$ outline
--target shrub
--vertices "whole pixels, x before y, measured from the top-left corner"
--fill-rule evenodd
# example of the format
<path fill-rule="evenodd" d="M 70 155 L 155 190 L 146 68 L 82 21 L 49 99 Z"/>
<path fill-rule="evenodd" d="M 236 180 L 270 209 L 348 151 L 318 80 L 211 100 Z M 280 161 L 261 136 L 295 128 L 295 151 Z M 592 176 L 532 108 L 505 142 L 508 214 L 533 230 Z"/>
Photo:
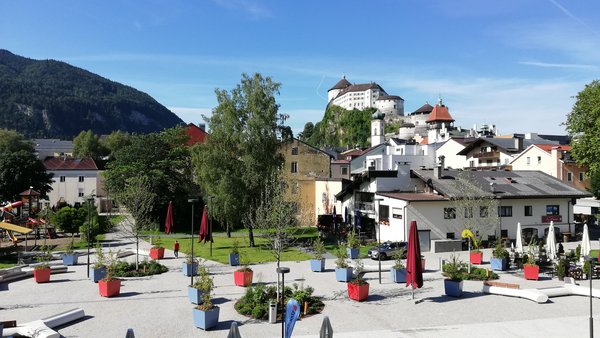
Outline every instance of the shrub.
<path fill-rule="evenodd" d="M 234 306 L 238 313 L 257 319 L 268 319 L 268 307 L 270 302 L 277 300 L 277 291 L 275 286 L 256 285 L 256 286 L 246 288 L 246 293 L 236 302 Z M 286 302 L 292 298 L 297 300 L 299 304 L 303 307 L 305 302 L 308 302 L 308 307 L 307 314 L 312 314 L 319 313 L 322 309 L 324 305 L 319 297 L 312 295 L 315 290 L 311 287 L 303 288 L 294 283 L 292 287 L 285 287 L 284 297 Z M 300 316 L 304 316 L 303 310 Z"/>
<path fill-rule="evenodd" d="M 135 262 L 130 263 L 122 261 L 115 262 L 113 277 L 137 277 L 146 276 L 164 273 L 164 272 L 169 271 L 167 267 L 153 260 L 149 261 L 146 260 L 139 263 L 139 271 L 136 271 L 135 266 Z"/>

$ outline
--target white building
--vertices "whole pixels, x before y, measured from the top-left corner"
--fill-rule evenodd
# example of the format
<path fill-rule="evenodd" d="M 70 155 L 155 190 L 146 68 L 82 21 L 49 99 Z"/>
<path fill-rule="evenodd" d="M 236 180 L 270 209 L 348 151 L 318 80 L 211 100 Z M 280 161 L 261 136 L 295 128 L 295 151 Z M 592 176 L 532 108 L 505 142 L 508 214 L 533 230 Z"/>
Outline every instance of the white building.
<path fill-rule="evenodd" d="M 393 95 L 389 95 L 381 86 L 373 82 L 365 84 L 351 84 L 344 76 L 341 80 L 328 90 L 328 100 L 329 104 L 337 105 L 348 110 L 356 109 L 363 110 L 367 108 L 375 108 L 383 112 L 388 120 L 404 115 L 404 101 L 401 97 Z"/>
<path fill-rule="evenodd" d="M 65 202 L 71 205 L 84 204 L 85 198 L 93 194 L 99 194 L 98 190 L 99 180 L 99 169 L 95 161 L 91 158 L 79 159 L 63 156 L 65 157 L 49 157 L 44 160 L 43 163 L 47 171 L 53 174 L 52 190 L 48 194 L 50 205 L 54 206 L 59 202 Z"/>

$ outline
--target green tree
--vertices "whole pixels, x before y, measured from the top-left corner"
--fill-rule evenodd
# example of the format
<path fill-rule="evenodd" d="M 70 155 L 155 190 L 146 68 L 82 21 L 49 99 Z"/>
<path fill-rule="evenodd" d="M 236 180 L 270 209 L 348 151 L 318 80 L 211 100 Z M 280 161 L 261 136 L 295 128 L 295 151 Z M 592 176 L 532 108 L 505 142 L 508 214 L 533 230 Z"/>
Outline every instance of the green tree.
<path fill-rule="evenodd" d="M 34 152 L 34 148 L 32 143 L 24 138 L 24 136 L 17 132 L 13 130 L 4 129 L 0 129 L 0 153 L 9 152 L 14 152 L 22 150 L 32 153 Z"/>
<path fill-rule="evenodd" d="M 211 135 L 205 144 L 199 145 L 195 148 L 194 158 L 197 180 L 205 194 L 216 197 L 211 207 L 214 217 L 226 224 L 229 233 L 230 226 L 238 225 L 247 213 L 256 210 L 259 201 L 255 196 L 261 196 L 267 178 L 283 164 L 283 157 L 276 151 L 283 136 L 289 136 L 289 129 L 284 124 L 287 116 L 278 112 L 279 107 L 274 96 L 279 93 L 280 84 L 267 77 L 257 74 L 250 76 L 242 74 L 241 83 L 229 92 L 224 90 L 216 90 L 218 104 L 211 117 L 204 117 L 210 127 Z M 253 229 L 252 224 L 248 224 L 250 246 L 254 246 Z"/>
<path fill-rule="evenodd" d="M 44 196 L 51 190 L 52 174 L 46 172 L 45 168 L 41 161 L 31 152 L 24 150 L 20 150 L 15 152 L 0 152 L 0 197 L 5 200 L 17 200 L 18 194 L 30 187 L 39 192 Z"/>
<path fill-rule="evenodd" d="M 299 138 L 304 141 L 310 139 L 313 134 L 315 127 L 313 123 L 311 122 L 307 122 L 305 125 L 303 130 Z"/>
<path fill-rule="evenodd" d="M 575 103 L 571 111 L 567 116 L 565 124 L 567 132 L 572 136 L 572 154 L 579 165 L 588 166 L 591 174 L 600 173 L 600 83 L 597 79 L 588 84 L 582 91 L 577 94 Z"/>
<path fill-rule="evenodd" d="M 114 131 L 105 138 L 100 140 L 101 145 L 106 151 L 110 155 L 114 155 L 116 151 L 122 148 L 131 144 L 131 134 L 118 130 Z"/>
<path fill-rule="evenodd" d="M 51 220 L 53 224 L 63 231 L 73 234 L 79 232 L 79 228 L 86 222 L 87 218 L 87 213 L 86 209 L 82 208 L 75 208 L 67 206 L 67 207 L 60 208 L 57 212 L 53 214 Z"/>
<path fill-rule="evenodd" d="M 99 136 L 95 134 L 91 129 L 87 131 L 81 131 L 73 140 L 73 153 L 75 157 L 82 158 L 92 157 L 93 158 L 99 158 L 107 152 L 100 143 Z"/>

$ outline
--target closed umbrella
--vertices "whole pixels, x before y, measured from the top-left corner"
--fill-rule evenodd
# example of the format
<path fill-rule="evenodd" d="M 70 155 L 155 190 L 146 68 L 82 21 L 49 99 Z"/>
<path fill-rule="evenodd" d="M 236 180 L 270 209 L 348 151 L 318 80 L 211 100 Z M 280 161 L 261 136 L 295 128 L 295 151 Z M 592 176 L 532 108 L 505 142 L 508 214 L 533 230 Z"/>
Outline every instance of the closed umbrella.
<path fill-rule="evenodd" d="M 523 246 L 522 231 L 520 222 L 519 221 L 517 226 L 516 241 L 516 252 L 521 253 L 523 253 Z"/>
<path fill-rule="evenodd" d="M 581 245 L 581 257 L 588 255 L 589 255 L 591 249 L 591 245 L 589 235 L 589 231 L 588 226 L 589 225 L 585 224 L 583 230 L 582 240 Z"/>
<path fill-rule="evenodd" d="M 355 226 L 356 230 L 360 231 L 361 229 L 361 220 L 360 216 L 361 214 L 359 209 L 356 209 L 355 216 Z"/>
<path fill-rule="evenodd" d="M 348 208 L 346 205 L 344 212 L 344 221 L 347 225 L 349 222 L 349 215 Z"/>
<path fill-rule="evenodd" d="M 170 234 L 173 229 L 174 231 L 173 223 L 173 219 L 172 202 L 170 201 L 168 205 L 167 213 L 165 221 L 165 232 L 166 234 Z"/>
<path fill-rule="evenodd" d="M 416 220 L 412 220 L 410 226 L 407 251 L 406 270 L 406 286 L 412 285 L 412 297 L 414 300 L 414 289 L 423 287 L 423 268 L 421 259 L 421 255 L 417 224 Z"/>
<path fill-rule="evenodd" d="M 205 204 L 203 211 L 199 235 L 199 242 L 205 241 L 203 242 L 205 243 L 208 241 L 213 242 L 212 235 L 212 234 L 209 227 L 207 211 L 207 207 Z"/>
<path fill-rule="evenodd" d="M 556 240 L 554 228 L 553 221 L 551 221 L 547 236 L 546 242 L 547 252 L 548 257 L 552 260 L 556 260 Z"/>

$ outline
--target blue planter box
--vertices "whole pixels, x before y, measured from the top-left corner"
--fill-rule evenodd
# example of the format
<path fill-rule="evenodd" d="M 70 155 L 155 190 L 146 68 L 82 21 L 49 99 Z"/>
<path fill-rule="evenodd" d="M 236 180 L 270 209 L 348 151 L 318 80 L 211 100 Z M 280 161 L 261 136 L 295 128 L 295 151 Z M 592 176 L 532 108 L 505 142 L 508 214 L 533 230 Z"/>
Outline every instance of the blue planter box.
<path fill-rule="evenodd" d="M 491 269 L 494 270 L 499 271 L 503 271 L 507 270 L 507 263 L 508 263 L 507 259 L 503 258 L 491 258 L 490 261 Z"/>
<path fill-rule="evenodd" d="M 193 311 L 193 317 L 195 326 L 204 330 L 210 329 L 218 324 L 219 311 L 219 307 L 214 307 L 208 311 L 204 311 L 194 308 Z"/>
<path fill-rule="evenodd" d="M 352 269 L 353 268 L 350 267 L 346 268 L 336 268 L 335 270 L 336 276 L 336 280 L 342 282 L 348 282 L 353 279 L 352 278 Z"/>
<path fill-rule="evenodd" d="M 325 268 L 325 259 L 311 259 L 310 262 L 311 270 L 314 272 L 323 272 Z"/>
<path fill-rule="evenodd" d="M 445 294 L 452 297 L 460 297 L 462 294 L 463 285 L 463 281 L 455 281 L 448 279 L 444 279 L 444 284 Z"/>
<path fill-rule="evenodd" d="M 239 254 L 229 254 L 229 264 L 232 266 L 238 266 L 239 264 Z"/>
<path fill-rule="evenodd" d="M 98 269 L 92 268 L 90 268 L 90 278 L 93 282 L 97 283 L 99 280 L 103 279 L 106 275 L 106 269 L 107 268 L 103 267 Z"/>
<path fill-rule="evenodd" d="M 406 283 L 406 269 L 399 269 L 391 268 L 390 271 L 393 282 L 398 283 Z"/>
<path fill-rule="evenodd" d="M 184 275 L 187 276 L 194 276 L 198 274 L 198 263 L 183 263 L 182 266 L 182 270 Z"/>
<path fill-rule="evenodd" d="M 198 289 L 192 287 L 188 287 L 188 298 L 191 303 L 196 304 L 202 304 L 202 296 L 203 292 Z"/>
<path fill-rule="evenodd" d="M 63 263 L 64 265 L 68 266 L 77 265 L 78 258 L 78 254 L 74 253 L 75 254 L 63 254 L 63 259 L 62 257 Z"/>
<path fill-rule="evenodd" d="M 360 250 L 357 248 L 347 248 L 347 253 L 350 259 L 357 259 L 359 256 Z"/>

